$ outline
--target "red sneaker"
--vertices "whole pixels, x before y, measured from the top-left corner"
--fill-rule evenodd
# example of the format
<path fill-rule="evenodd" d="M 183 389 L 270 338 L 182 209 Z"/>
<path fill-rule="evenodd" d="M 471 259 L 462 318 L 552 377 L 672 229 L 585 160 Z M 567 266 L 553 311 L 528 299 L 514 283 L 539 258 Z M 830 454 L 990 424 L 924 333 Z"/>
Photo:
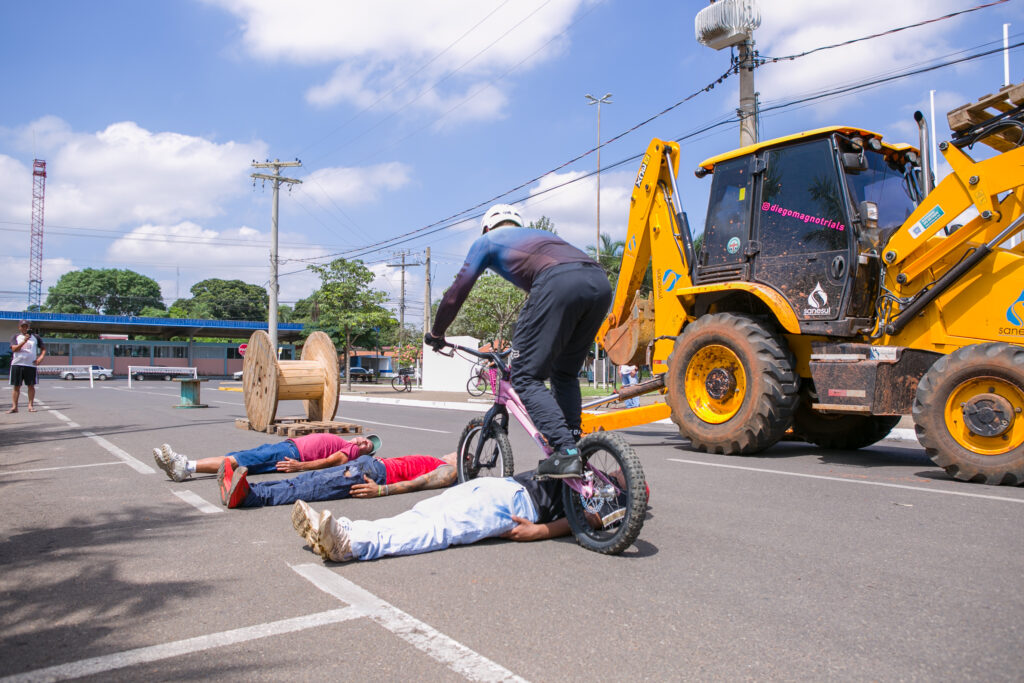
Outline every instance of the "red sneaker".
<path fill-rule="evenodd" d="M 227 493 L 225 505 L 229 508 L 236 508 L 240 506 L 245 499 L 249 492 L 250 488 L 247 482 L 247 467 L 242 466 L 235 471 Z"/>
<path fill-rule="evenodd" d="M 222 504 L 227 506 L 228 495 L 228 491 L 231 486 L 233 475 L 233 467 L 229 458 L 224 458 L 218 470 L 217 478 Z"/>

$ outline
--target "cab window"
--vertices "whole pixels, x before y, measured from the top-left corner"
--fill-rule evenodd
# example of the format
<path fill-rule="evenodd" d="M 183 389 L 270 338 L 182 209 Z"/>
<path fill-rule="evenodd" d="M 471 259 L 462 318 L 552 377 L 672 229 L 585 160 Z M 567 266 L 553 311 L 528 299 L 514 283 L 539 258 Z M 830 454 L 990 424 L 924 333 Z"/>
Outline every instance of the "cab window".
<path fill-rule="evenodd" d="M 744 157 L 720 163 L 715 167 L 705 229 L 702 237 L 698 237 L 697 251 L 705 253 L 701 265 L 713 266 L 742 259 L 741 252 L 749 238 L 749 224 L 751 199 L 750 176 L 750 157 Z"/>
<path fill-rule="evenodd" d="M 785 256 L 795 254 L 842 250 L 846 248 L 848 229 L 843 193 L 829 140 L 819 140 L 768 151 L 762 183 L 762 192 L 758 209 L 761 252 L 767 256 Z"/>

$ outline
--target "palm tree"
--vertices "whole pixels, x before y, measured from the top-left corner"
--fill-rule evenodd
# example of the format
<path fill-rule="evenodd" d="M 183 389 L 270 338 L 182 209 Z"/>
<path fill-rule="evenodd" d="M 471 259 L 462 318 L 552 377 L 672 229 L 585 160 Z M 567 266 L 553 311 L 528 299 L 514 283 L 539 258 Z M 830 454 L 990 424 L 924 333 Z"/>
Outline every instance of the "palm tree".
<path fill-rule="evenodd" d="M 610 281 L 614 282 L 618 275 L 624 250 L 625 244 L 624 240 L 619 240 L 613 241 L 609 235 L 605 233 L 600 233 L 601 244 L 599 254 L 595 255 L 596 250 L 594 246 L 588 246 L 586 249 L 589 256 L 597 261 L 604 269 Z"/>

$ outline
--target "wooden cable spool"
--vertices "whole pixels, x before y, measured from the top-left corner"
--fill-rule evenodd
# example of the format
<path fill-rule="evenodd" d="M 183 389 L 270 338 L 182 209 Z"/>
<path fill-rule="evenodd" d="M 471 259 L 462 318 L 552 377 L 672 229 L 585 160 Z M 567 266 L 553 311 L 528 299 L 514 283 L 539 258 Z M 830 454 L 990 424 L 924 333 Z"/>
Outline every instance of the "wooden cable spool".
<path fill-rule="evenodd" d="M 243 390 L 247 416 L 252 429 L 263 431 L 275 422 L 278 402 L 282 400 L 304 400 L 307 419 L 312 421 L 333 420 L 337 410 L 339 390 L 339 366 L 336 350 L 328 335 L 320 331 L 312 332 L 303 346 L 300 360 L 278 360 L 267 332 L 258 329 L 249 339 L 243 365 Z"/>

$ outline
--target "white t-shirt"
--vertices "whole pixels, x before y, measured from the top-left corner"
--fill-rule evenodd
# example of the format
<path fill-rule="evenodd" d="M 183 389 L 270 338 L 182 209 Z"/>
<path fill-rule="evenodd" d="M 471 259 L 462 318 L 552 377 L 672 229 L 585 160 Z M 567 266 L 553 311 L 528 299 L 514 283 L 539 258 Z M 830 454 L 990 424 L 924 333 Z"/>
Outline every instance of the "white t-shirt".
<path fill-rule="evenodd" d="M 38 337 L 32 333 L 25 335 L 18 333 L 13 336 L 11 342 L 12 347 L 22 342 L 26 336 L 30 338 L 19 351 L 13 352 L 12 365 L 29 366 L 33 366 L 39 350 L 41 347 L 41 343 Z"/>

